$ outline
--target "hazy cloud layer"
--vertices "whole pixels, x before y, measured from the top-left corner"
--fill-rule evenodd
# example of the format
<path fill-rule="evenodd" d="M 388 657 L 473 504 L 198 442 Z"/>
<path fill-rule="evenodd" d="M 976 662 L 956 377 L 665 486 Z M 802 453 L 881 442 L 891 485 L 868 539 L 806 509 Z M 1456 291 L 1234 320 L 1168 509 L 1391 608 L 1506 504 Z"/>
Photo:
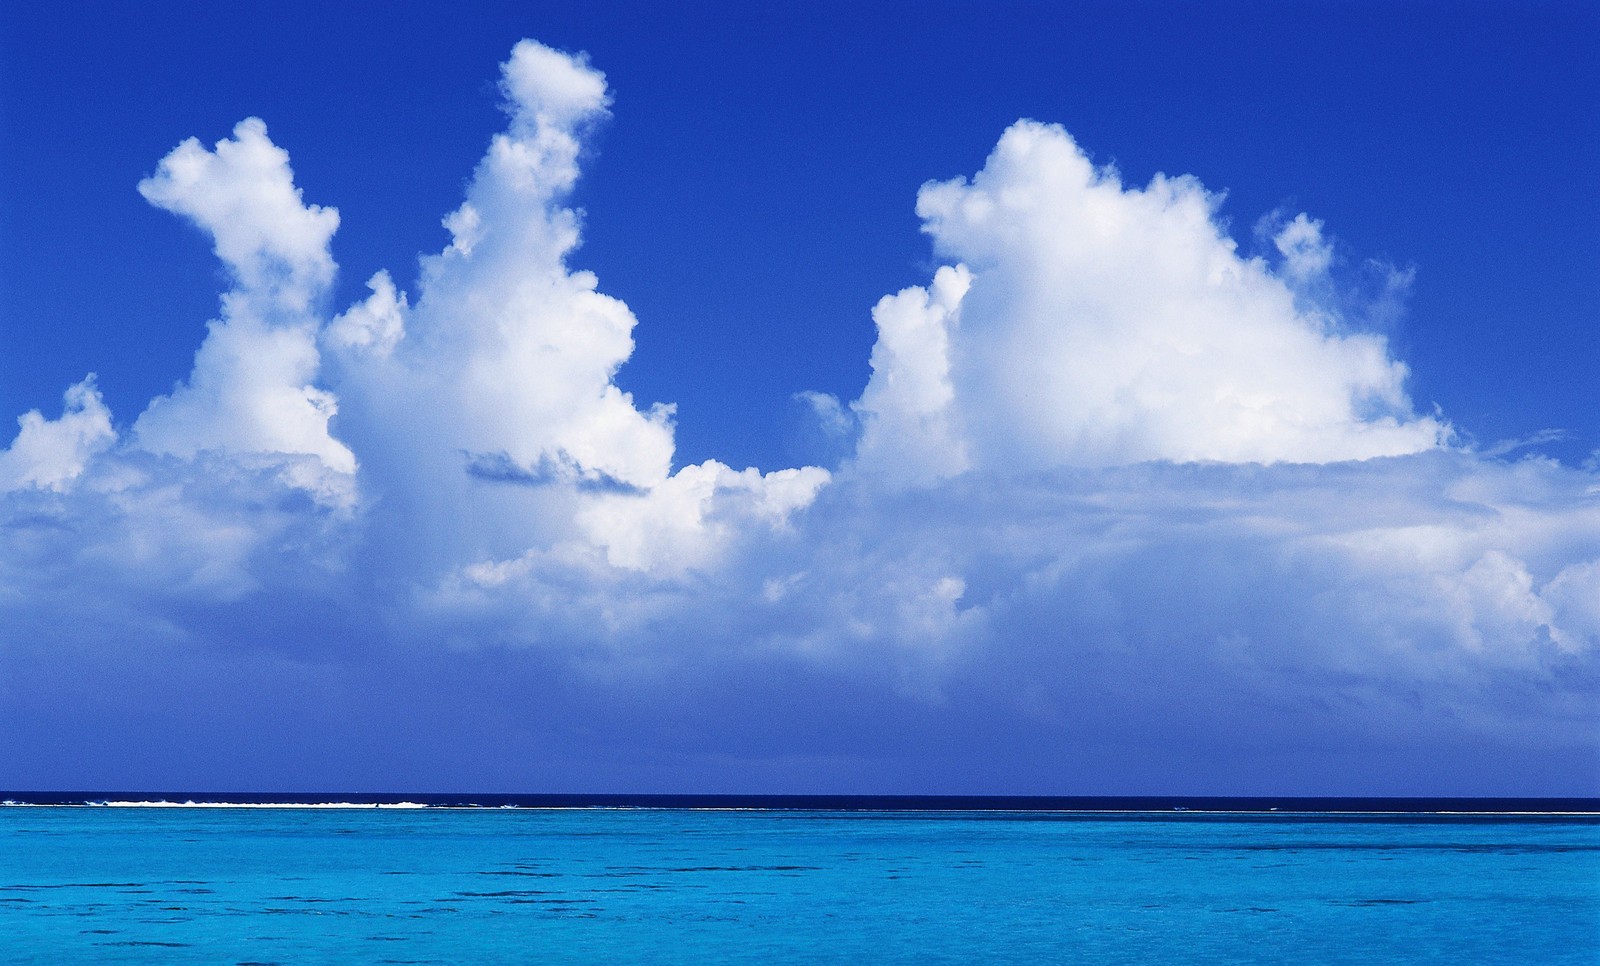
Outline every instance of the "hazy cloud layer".
<path fill-rule="evenodd" d="M 1563 792 L 1599 790 L 1600 474 L 1535 458 L 1512 462 L 1458 448 L 1444 416 L 1418 414 L 1384 338 L 1366 328 L 1406 283 L 1397 271 L 1364 303 L 1330 274 L 1338 259 L 1321 223 L 1305 214 L 1263 221 L 1269 256 L 1246 256 L 1216 220 L 1217 197 L 1186 175 L 1128 188 L 1054 126 L 1018 121 L 975 177 L 927 184 L 916 203 L 942 268 L 873 308 L 872 376 L 855 402 L 802 392 L 827 434 L 854 440 L 840 468 L 735 469 L 715 461 L 675 468 L 672 405 L 636 402 L 614 379 L 634 350 L 632 312 L 569 262 L 581 225 L 567 206 L 587 131 L 611 108 L 603 76 L 584 60 L 524 40 L 502 68 L 507 130 L 495 136 L 410 292 L 380 271 L 360 304 L 328 312 L 336 211 L 302 200 L 285 153 L 252 118 L 209 150 L 191 138 L 166 157 L 139 191 L 208 232 L 232 280 L 187 377 L 118 436 L 91 377 L 69 389 L 59 418 L 29 412 L 0 463 L 0 703 L 20 725 L 0 739 L 0 785 L 278 786 L 1042 791 Z"/>

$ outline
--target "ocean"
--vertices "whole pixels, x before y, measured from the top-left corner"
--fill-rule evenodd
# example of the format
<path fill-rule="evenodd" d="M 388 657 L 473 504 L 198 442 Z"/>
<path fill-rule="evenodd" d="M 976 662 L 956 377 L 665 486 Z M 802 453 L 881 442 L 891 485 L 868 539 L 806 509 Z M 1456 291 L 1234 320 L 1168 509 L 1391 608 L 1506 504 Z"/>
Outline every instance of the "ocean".
<path fill-rule="evenodd" d="M 1591 802 L 1538 804 L 1585 806 L 1590 813 L 1446 813 L 1413 801 L 1402 811 L 1351 811 L 1354 802 L 1309 811 L 1306 802 L 1215 800 L 1137 810 L 1012 808 L 1038 800 L 679 799 L 586 800 L 589 807 L 526 807 L 528 802 L 567 805 L 578 799 L 521 800 L 521 807 L 409 807 L 390 797 L 383 808 L 364 802 L 307 807 L 18 805 L 0 808 L 0 961 L 159 963 L 708 963 L 1483 963 L 1592 964 L 1600 962 L 1600 821 Z M 1120 805 L 1113 800 L 1071 800 L 1073 805 Z"/>

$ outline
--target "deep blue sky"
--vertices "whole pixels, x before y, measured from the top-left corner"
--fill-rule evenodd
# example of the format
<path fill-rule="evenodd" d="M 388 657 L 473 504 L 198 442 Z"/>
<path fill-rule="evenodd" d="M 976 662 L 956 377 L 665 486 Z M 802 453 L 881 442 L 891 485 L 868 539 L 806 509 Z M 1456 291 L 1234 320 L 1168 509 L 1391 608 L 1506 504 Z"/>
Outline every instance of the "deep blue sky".
<path fill-rule="evenodd" d="M 1577 461 L 1600 445 L 1600 283 L 1592 228 L 1600 219 L 1595 163 L 1600 156 L 1600 11 L 1580 3 L 940 4 L 475 4 L 467 8 L 398 4 L 10 4 L 0 25 L 0 412 L 55 411 L 62 387 L 94 370 L 119 421 L 184 375 L 221 283 L 204 241 L 133 191 L 161 155 L 189 135 L 211 144 L 244 116 L 259 115 L 290 154 L 307 201 L 339 207 L 340 306 L 381 266 L 409 286 L 418 255 L 445 243 L 439 217 L 458 203 L 463 179 L 499 121 L 490 69 L 519 36 L 590 54 L 614 90 L 613 112 L 576 197 L 587 211 L 586 244 L 575 258 L 639 316 L 638 350 L 620 378 L 641 400 L 679 404 L 679 458 L 771 466 L 808 456 L 790 394 L 812 388 L 854 399 L 865 381 L 874 300 L 924 278 L 930 255 L 911 208 L 919 184 L 976 171 L 1003 127 L 1021 116 L 1062 123 L 1098 161 L 1114 161 L 1133 184 L 1158 171 L 1192 174 L 1228 197 L 1223 211 L 1246 250 L 1257 218 L 1279 207 L 1323 218 L 1352 266 L 1376 257 L 1417 270 L 1408 312 L 1391 333 L 1421 409 L 1435 404 L 1483 445 L 1559 427 L 1574 438 L 1547 451 Z"/>
<path fill-rule="evenodd" d="M 1600 794 L 1600 84 L 1600 6 L 1590 3 L 1267 3 L 353 4 L 7 4 L 0 24 L 0 787 L 704 792 L 1551 795 Z M 333 284 L 316 215 L 301 209 L 271 143 L 287 150 L 304 202 L 339 209 Z M 452 243 L 440 220 L 466 197 L 482 220 L 420 281 L 418 259 Z M 412 301 L 334 321 L 385 268 Z M 587 269 L 638 317 L 630 356 L 613 311 L 568 272 Z M 1375 277 L 1414 272 L 1402 312 L 1379 311 Z M 832 431 L 794 396 L 811 389 L 846 406 Z M 558 258 L 567 202 L 584 211 L 582 247 Z M 577 145 L 582 176 L 571 199 L 546 197 Z M 1211 219 L 1190 180 L 1194 177 L 1226 199 Z M 497 131 L 510 152 L 473 173 Z M 676 433 L 648 408 L 676 403 Z M 1123 180 L 1097 181 L 1079 151 Z"/>

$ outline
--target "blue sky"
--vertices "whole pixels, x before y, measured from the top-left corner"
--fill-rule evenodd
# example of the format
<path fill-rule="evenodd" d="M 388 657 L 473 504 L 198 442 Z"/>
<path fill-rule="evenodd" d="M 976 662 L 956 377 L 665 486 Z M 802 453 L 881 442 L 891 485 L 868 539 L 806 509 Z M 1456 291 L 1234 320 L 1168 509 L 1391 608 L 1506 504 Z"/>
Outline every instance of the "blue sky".
<path fill-rule="evenodd" d="M 464 13 L 417 6 L 156 4 L 133 12 L 72 5 L 0 16 L 0 410 L 25 417 L 0 457 L 0 708 L 21 725 L 0 741 L 0 786 L 598 790 L 1587 794 L 1600 790 L 1600 524 L 1596 141 L 1598 16 L 1580 4 L 1128 4 L 1110 8 L 934 3 L 747 9 L 742 5 L 482 5 Z"/>

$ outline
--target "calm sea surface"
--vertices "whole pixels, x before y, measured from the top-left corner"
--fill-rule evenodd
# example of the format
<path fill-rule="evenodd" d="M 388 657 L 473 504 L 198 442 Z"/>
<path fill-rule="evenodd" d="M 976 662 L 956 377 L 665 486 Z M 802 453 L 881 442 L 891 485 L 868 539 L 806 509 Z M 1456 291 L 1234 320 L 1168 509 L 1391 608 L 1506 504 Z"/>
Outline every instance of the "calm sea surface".
<path fill-rule="evenodd" d="M 405 963 L 663 962 L 1504 963 L 1600 963 L 1600 826 L 1593 818 L 1154 814 L 595 809 L 341 809 L 2 807 L 0 811 L 0 959 L 6 962 Z"/>

